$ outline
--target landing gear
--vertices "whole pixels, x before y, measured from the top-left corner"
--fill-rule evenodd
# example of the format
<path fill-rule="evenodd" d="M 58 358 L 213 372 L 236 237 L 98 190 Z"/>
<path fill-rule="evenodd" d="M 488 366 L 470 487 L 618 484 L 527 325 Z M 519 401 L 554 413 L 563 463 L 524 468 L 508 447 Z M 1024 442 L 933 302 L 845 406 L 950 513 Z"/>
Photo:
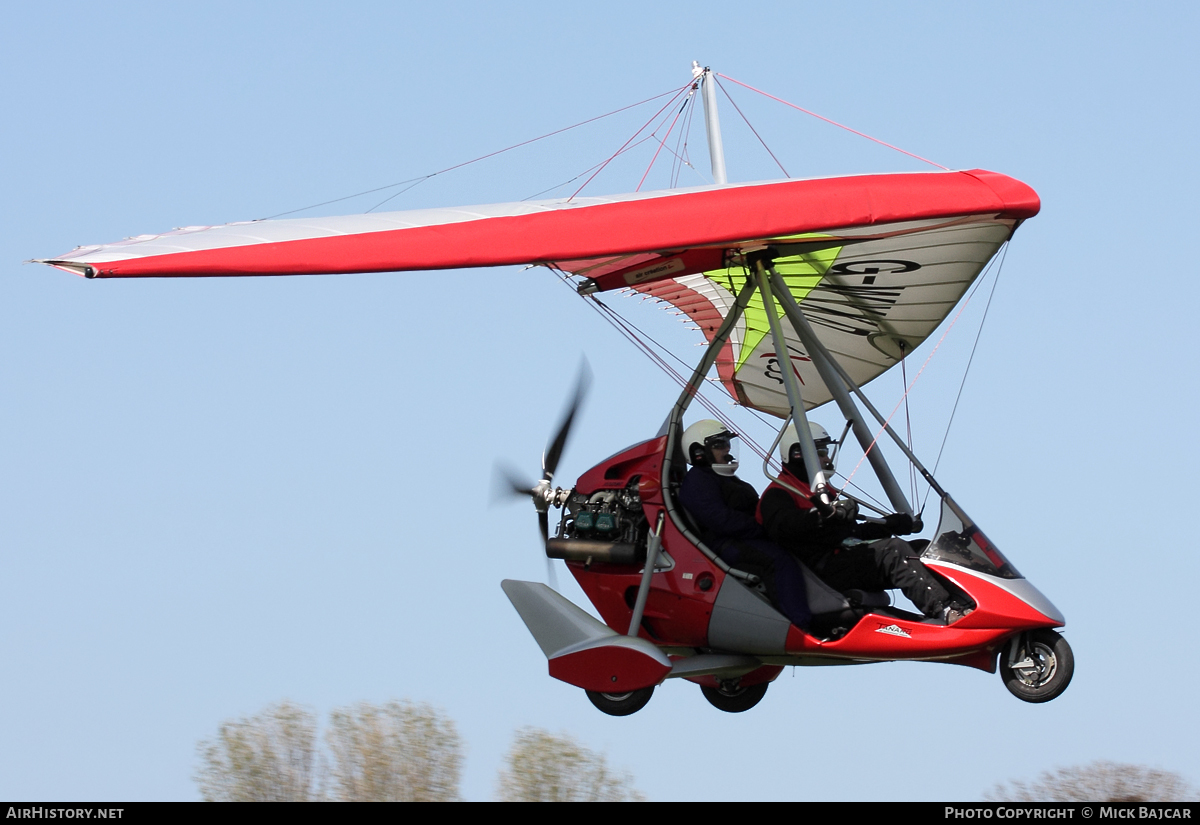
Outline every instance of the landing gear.
<path fill-rule="evenodd" d="M 594 706 L 606 714 L 613 716 L 626 716 L 635 713 L 641 709 L 648 703 L 654 692 L 654 686 L 623 693 L 603 693 L 590 690 L 586 690 L 586 694 Z"/>
<path fill-rule="evenodd" d="M 754 707 L 764 696 L 769 686 L 769 682 L 764 682 L 746 687 L 741 687 L 735 682 L 721 683 L 720 687 L 701 686 L 702 693 L 710 704 L 722 711 L 730 713 L 738 713 L 746 711 Z"/>
<path fill-rule="evenodd" d="M 1010 692 L 1024 701 L 1034 703 L 1047 702 L 1057 697 L 1066 689 L 1073 675 L 1073 654 L 1067 641 L 1054 630 L 1039 629 L 1018 635 L 1000 654 L 1000 674 Z"/>

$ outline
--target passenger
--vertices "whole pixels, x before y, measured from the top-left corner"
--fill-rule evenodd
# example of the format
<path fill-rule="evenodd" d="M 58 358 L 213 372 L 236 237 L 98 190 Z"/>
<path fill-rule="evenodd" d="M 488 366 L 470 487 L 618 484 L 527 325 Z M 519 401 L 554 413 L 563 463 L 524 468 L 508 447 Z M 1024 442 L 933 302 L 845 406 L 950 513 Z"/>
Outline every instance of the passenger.
<path fill-rule="evenodd" d="M 855 501 L 842 499 L 823 510 L 814 503 L 796 429 L 789 425 L 781 442 L 781 458 L 784 464 L 780 479 L 787 487 L 775 481 L 765 490 L 758 508 L 758 520 L 764 527 L 768 538 L 791 551 L 823 581 L 839 591 L 858 589 L 874 592 L 897 587 L 928 618 L 939 618 L 950 624 L 972 611 L 968 606 L 955 602 L 939 581 L 919 560 L 919 555 L 908 542 L 893 536 L 910 534 L 921 529 L 920 521 L 899 512 L 886 516 L 882 523 L 857 523 L 858 509 Z M 835 468 L 828 452 L 831 438 L 820 425 L 809 423 L 823 470 L 830 476 Z"/>
<path fill-rule="evenodd" d="M 766 588 L 768 597 L 794 625 L 806 629 L 811 619 L 802 571 L 788 552 L 765 538 L 763 529 L 755 517 L 759 495 L 752 486 L 736 477 L 737 462 L 731 454 L 730 439 L 738 437 L 716 420 L 704 420 L 691 425 L 683 434 L 683 445 L 691 467 L 684 479 L 679 495 L 680 500 L 700 526 L 702 540 L 729 564 L 760 576 Z"/>

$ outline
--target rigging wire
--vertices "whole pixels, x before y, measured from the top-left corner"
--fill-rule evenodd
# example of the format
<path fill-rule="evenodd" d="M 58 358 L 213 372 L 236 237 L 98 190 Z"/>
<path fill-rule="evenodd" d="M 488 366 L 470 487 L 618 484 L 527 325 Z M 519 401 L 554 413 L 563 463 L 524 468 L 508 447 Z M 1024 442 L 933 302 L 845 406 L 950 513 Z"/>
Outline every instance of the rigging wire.
<path fill-rule="evenodd" d="M 602 161 L 586 169 L 568 180 L 550 187 L 546 189 L 522 199 L 522 202 L 527 201 L 558 189 L 575 181 L 592 171 L 603 165 L 607 161 Z M 630 151 L 640 145 L 653 139 L 654 135 L 649 135 L 629 146 L 618 154 Z"/>
<path fill-rule="evenodd" d="M 632 150 L 644 143 L 653 140 L 657 137 L 656 130 L 662 126 L 661 122 L 657 128 L 648 135 L 633 143 L 624 146 L 614 155 L 605 160 L 590 167 L 564 182 L 555 185 L 522 199 L 523 202 L 555 190 L 571 183 L 577 180 L 592 171 L 601 169 L 615 158 Z M 673 155 L 676 159 L 694 170 L 695 168 L 693 164 L 685 158 L 681 157 L 677 151 L 669 147 L 665 147 L 660 145 L 660 149 L 664 148 Z M 691 107 L 688 111 L 688 122 L 690 122 L 690 117 L 695 107 Z M 580 192 L 588 184 L 585 182 L 584 186 L 577 190 L 575 194 L 571 196 L 572 198 Z M 644 126 L 635 133 L 635 136 L 645 128 Z"/>
<path fill-rule="evenodd" d="M 256 220 L 256 221 L 271 220 L 288 215 L 355 198 L 411 183 L 403 192 L 439 173 L 433 173 L 418 177 L 353 194 L 329 200 L 308 206 L 283 212 Z"/>
<path fill-rule="evenodd" d="M 259 220 L 269 220 L 373 193 L 408 184 L 413 184 L 381 202 L 367 211 L 372 211 L 398 195 L 428 179 L 475 163 L 594 122 L 645 104 L 669 95 L 677 96 L 681 89 L 672 89 L 643 100 L 579 122 L 575 124 L 542 135 L 446 168 L 435 172 L 311 205 L 279 213 Z M 691 85 L 693 81 L 689 81 L 684 88 Z"/>
<path fill-rule="evenodd" d="M 999 261 L 993 281 L 989 296 L 971 351 L 943 438 L 932 473 L 937 471 L 959 403 L 988 314 L 1005 261 L 1009 243 L 1005 241 L 999 257 Z M 922 503 L 922 512 L 932 489 L 931 486 L 926 492 L 925 499 Z"/>
<path fill-rule="evenodd" d="M 665 111 L 693 84 L 691 80 L 675 93 L 676 94 L 630 137 L 622 147 L 601 165 L 599 169 L 588 178 L 567 200 L 571 200 L 576 196 L 614 159 L 661 114 Z"/>
<path fill-rule="evenodd" d="M 718 87 L 722 91 L 746 124 L 787 178 L 791 177 L 790 175 L 753 126 L 721 82 L 720 84 L 719 76 L 714 76 Z"/>
<path fill-rule="evenodd" d="M 636 326 L 626 320 L 606 304 L 593 296 L 586 302 L 662 370 L 682 387 L 688 383 L 681 373 L 673 368 L 646 343 Z M 696 399 L 716 417 L 725 419 L 711 401 L 697 392 Z M 728 424 L 727 418 L 721 422 Z"/>
<path fill-rule="evenodd" d="M 591 302 L 600 308 L 613 325 L 625 332 L 630 340 L 641 349 L 662 369 L 682 387 L 687 385 L 687 380 L 683 374 L 669 365 L 649 347 L 644 342 L 639 334 L 640 330 L 618 314 L 610 306 L 592 296 Z M 714 416 L 721 419 L 723 424 L 732 428 L 730 419 L 721 413 L 715 402 L 700 394 L 699 388 L 695 398 Z"/>
<path fill-rule="evenodd" d="M 682 388 L 687 386 L 688 378 L 682 373 L 672 367 L 662 358 L 652 351 L 641 337 L 651 340 L 634 325 L 610 307 L 594 296 L 590 296 L 592 301 L 604 310 L 612 324 L 619 329 L 624 330 L 628 338 Z M 736 426 L 731 417 L 724 412 L 715 402 L 702 393 L 711 385 L 717 385 L 725 394 L 729 394 L 723 384 L 705 378 L 692 396 L 715 418 L 731 431 L 739 431 L 745 429 Z M 751 436 L 743 432 L 739 432 L 739 436 L 752 452 L 764 459 L 768 458 L 766 449 Z M 667 353 L 672 354 L 660 344 L 655 343 Z M 690 371 L 692 366 L 684 364 Z"/>
<path fill-rule="evenodd" d="M 660 140 L 659 145 L 634 192 L 640 191 L 640 190 L 665 145 L 665 143 L 678 122 L 680 117 L 687 108 L 689 103 L 693 101 L 693 93 L 689 93 L 685 98 L 666 132 Z"/>
<path fill-rule="evenodd" d="M 844 483 L 835 481 L 838 474 L 834 471 L 835 478 L 830 480 L 843 487 L 853 487 L 864 499 L 868 499 L 873 504 L 882 512 L 886 512 L 890 511 L 890 507 L 858 485 L 848 479 L 844 479 Z"/>
<path fill-rule="evenodd" d="M 743 82 L 723 74 L 714 72 L 714 75 L 728 80 L 790 107 L 879 144 L 946 171 L 950 171 L 949 168 L 879 139 L 849 127 L 804 108 L 763 91 Z"/>
<path fill-rule="evenodd" d="M 655 345 L 664 353 L 672 358 L 689 371 L 693 369 L 694 365 L 686 361 L 668 348 L 625 319 L 614 309 L 609 308 L 611 312 L 635 330 L 643 337 Z M 760 412 L 754 408 L 741 405 L 728 390 L 723 383 L 716 381 L 720 386 L 722 391 L 743 409 L 762 424 L 776 431 L 779 427 L 771 422 Z M 662 299 L 642 292 L 643 300 L 650 299 L 663 304 Z M 766 457 L 762 452 L 755 450 L 761 459 Z M 712 378 L 705 380 L 714 383 Z M 691 329 L 699 329 L 697 326 Z"/>
<path fill-rule="evenodd" d="M 675 188 L 678 184 L 678 180 L 684 165 L 694 170 L 694 166 L 686 158 L 689 137 L 697 106 L 693 105 L 688 108 L 684 123 L 678 135 L 672 165 L 670 187 Z M 694 101 L 696 88 L 694 84 L 689 97 Z"/>
<path fill-rule="evenodd" d="M 425 177 L 410 185 L 394 193 L 378 203 L 366 210 L 365 214 L 373 212 L 380 207 L 402 194 L 406 193 L 416 186 L 431 178 L 435 175 L 440 173 L 435 173 Z"/>
<path fill-rule="evenodd" d="M 404 187 L 368 209 L 367 213 L 372 212 L 402 194 L 432 178 L 554 136 L 671 95 L 671 100 L 634 134 L 635 138 L 686 89 L 696 90 L 694 79 L 680 88 L 676 88 L 611 111 L 480 156 L 431 173 L 271 215 L 257 220 L 270 220 L 398 187 Z M 713 72 L 718 86 L 785 175 L 791 177 L 718 79 L 723 78 L 771 99 L 877 143 L 942 169 L 948 169 L 941 165 L 777 97 L 727 75 Z M 570 198 L 575 197 L 610 162 L 629 148 L 628 143 L 600 165 L 598 170 Z M 680 162 L 694 169 L 694 165 L 686 158 L 686 141 L 683 155 L 672 152 Z M 688 108 L 687 129 L 691 129 L 693 107 Z M 585 172 L 559 186 L 572 182 L 582 176 Z M 677 182 L 677 177 L 672 182 L 673 187 Z"/>
<path fill-rule="evenodd" d="M 651 347 L 650 342 L 690 371 L 693 367 L 662 344 L 645 333 L 607 304 L 592 295 L 581 297 L 614 328 L 682 388 L 687 386 L 688 378 L 677 370 Z M 729 395 L 726 387 L 722 383 L 706 378 L 693 396 L 707 412 L 732 431 L 739 431 L 743 429 L 736 426 L 730 417 L 712 400 L 702 393 L 714 382 L 724 395 Z M 750 435 L 739 432 L 740 437 L 750 450 L 763 459 L 767 458 L 767 450 Z M 552 268 L 564 284 L 574 292 L 578 294 L 569 278 L 569 273 Z M 762 420 L 755 410 L 749 410 Z"/>

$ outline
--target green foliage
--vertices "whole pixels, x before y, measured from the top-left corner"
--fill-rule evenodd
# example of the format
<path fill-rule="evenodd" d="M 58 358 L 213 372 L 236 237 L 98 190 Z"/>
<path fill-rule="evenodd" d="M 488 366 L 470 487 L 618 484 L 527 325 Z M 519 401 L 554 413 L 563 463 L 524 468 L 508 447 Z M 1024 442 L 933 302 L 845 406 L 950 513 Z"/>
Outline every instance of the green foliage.
<path fill-rule="evenodd" d="M 604 755 L 592 752 L 567 734 L 555 735 L 537 728 L 523 728 L 517 732 L 498 779 L 498 800 L 503 801 L 540 802 L 596 802 L 645 801 L 645 797 L 634 788 L 630 774 L 611 770 Z"/>
<path fill-rule="evenodd" d="M 1118 803 L 1195 801 L 1198 795 L 1196 790 L 1178 773 L 1131 764 L 1097 761 L 1091 763 L 1044 772 L 1033 782 L 1014 781 L 996 786 L 985 797 L 988 801 L 1011 802 L 1113 802 Z"/>

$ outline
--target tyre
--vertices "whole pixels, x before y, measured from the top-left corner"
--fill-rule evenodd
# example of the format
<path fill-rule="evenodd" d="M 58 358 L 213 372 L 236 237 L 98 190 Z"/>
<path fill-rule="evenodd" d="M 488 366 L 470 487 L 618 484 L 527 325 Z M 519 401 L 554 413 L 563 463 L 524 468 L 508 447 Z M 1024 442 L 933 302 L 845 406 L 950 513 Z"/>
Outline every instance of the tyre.
<path fill-rule="evenodd" d="M 1034 703 L 1047 702 L 1059 696 L 1068 686 L 1073 675 L 1074 664 L 1072 651 L 1066 640 L 1054 630 L 1040 629 L 1020 635 L 1017 640 L 1017 651 L 1015 657 L 1010 655 L 1011 647 L 1007 645 L 1000 654 L 1000 674 L 1008 690 L 1023 701 Z M 1016 659 L 1016 666 L 1009 666 L 1010 657 Z"/>
<path fill-rule="evenodd" d="M 644 707 L 649 701 L 654 691 L 654 686 L 623 693 L 603 693 L 586 689 L 586 694 L 594 706 L 606 714 L 613 716 L 626 716 L 635 713 Z"/>
<path fill-rule="evenodd" d="M 703 694 L 709 703 L 720 710 L 730 713 L 739 713 L 749 710 L 759 703 L 766 693 L 770 682 L 763 682 L 751 686 L 743 687 L 723 686 L 716 688 L 701 686 Z"/>

